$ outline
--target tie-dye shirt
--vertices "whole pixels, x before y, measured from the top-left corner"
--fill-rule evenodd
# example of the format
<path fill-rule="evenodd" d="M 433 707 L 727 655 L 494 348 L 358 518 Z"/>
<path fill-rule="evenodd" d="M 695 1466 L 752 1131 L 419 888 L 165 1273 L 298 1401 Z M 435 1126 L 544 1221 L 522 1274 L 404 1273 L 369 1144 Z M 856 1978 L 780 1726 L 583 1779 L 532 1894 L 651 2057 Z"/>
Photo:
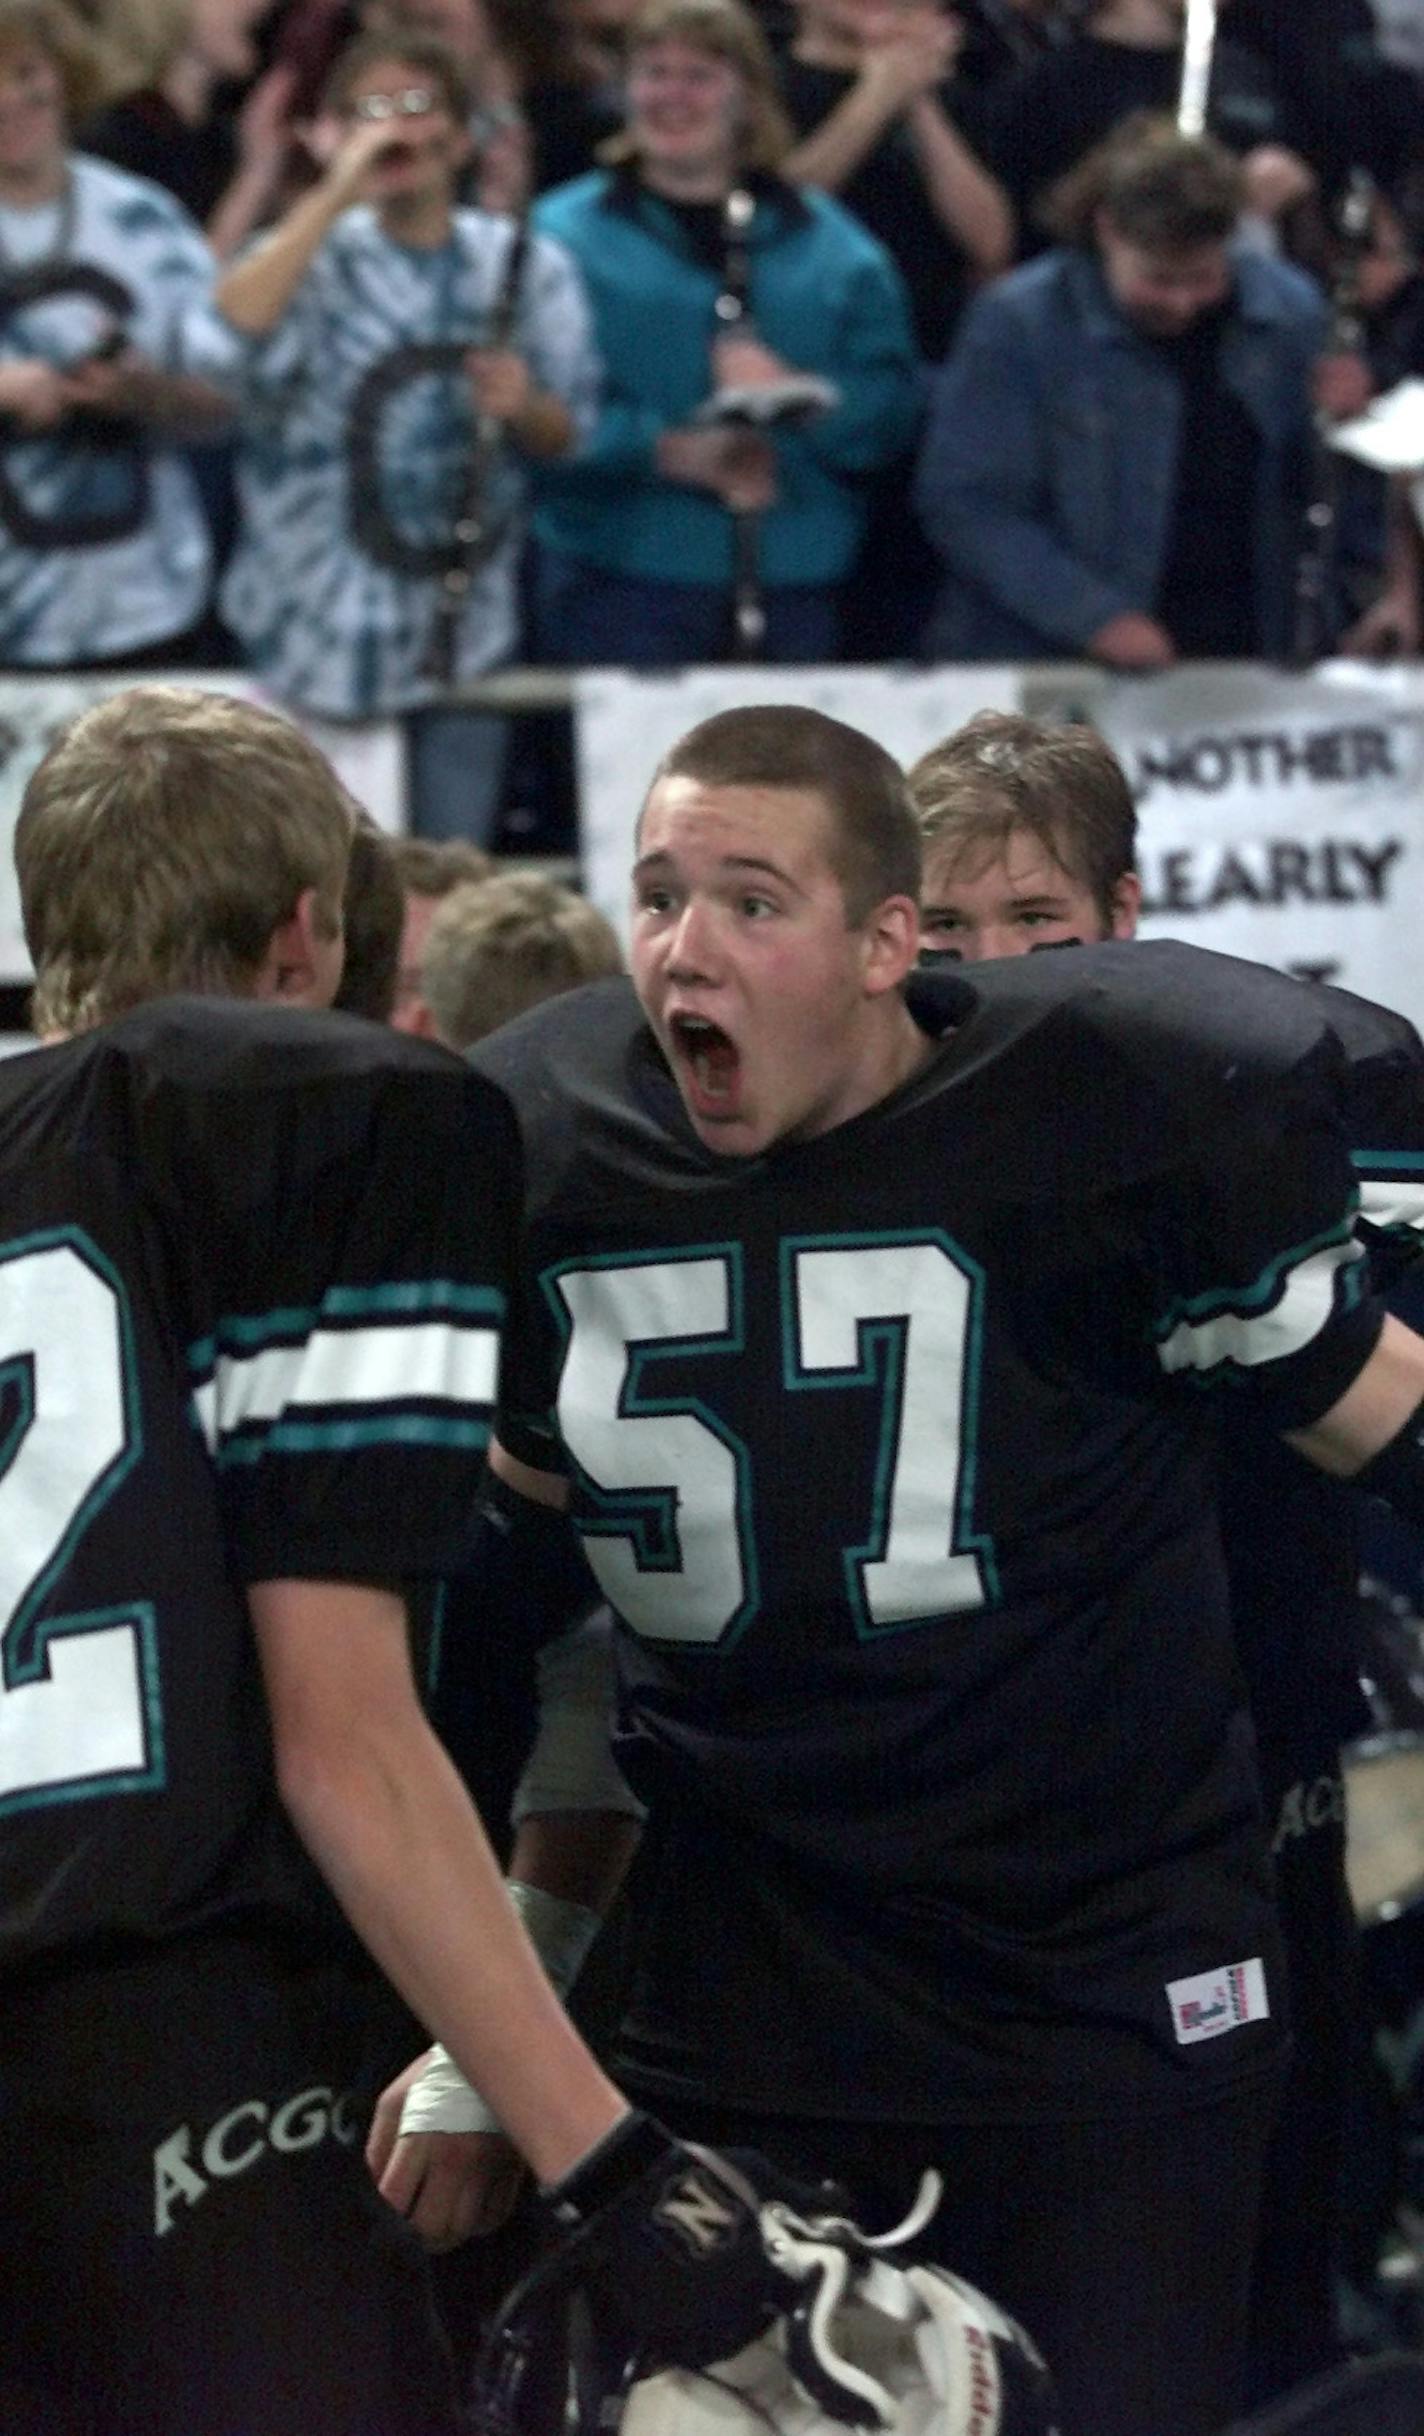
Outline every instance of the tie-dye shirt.
<path fill-rule="evenodd" d="M 223 611 L 255 671 L 275 697 L 315 713 L 348 718 L 412 707 L 440 697 L 442 681 L 429 664 L 441 590 L 440 575 L 413 571 L 401 559 L 446 544 L 459 510 L 475 424 L 460 352 L 484 341 L 514 234 L 510 222 L 469 208 L 456 211 L 449 241 L 438 249 L 407 248 L 386 236 L 369 206 L 356 206 L 335 223 L 277 328 L 260 340 L 241 335 L 213 309 L 197 316 L 189 337 L 195 369 L 228 386 L 239 400 L 241 535 L 222 592 Z M 599 374 L 582 283 L 567 253 L 550 239 L 532 237 L 524 260 L 512 338 L 540 386 L 568 404 L 581 435 L 592 426 Z M 484 512 L 502 526 L 500 542 L 473 574 L 456 626 L 452 676 L 466 680 L 511 657 L 517 642 L 517 574 L 526 468 L 511 446 L 495 451 Z"/>
<path fill-rule="evenodd" d="M 212 570 L 208 530 L 188 461 L 161 435 L 132 424 L 77 417 L 49 431 L 26 435 L 13 420 L 0 420 L 0 661 L 19 667 L 54 667 L 120 655 L 180 634 L 197 620 L 207 600 Z M 70 203 L 0 214 L 0 361 L 37 360 L 63 369 L 119 337 L 163 371 L 180 372 L 183 320 L 212 289 L 214 263 L 197 225 L 162 188 L 81 154 L 70 159 Z"/>

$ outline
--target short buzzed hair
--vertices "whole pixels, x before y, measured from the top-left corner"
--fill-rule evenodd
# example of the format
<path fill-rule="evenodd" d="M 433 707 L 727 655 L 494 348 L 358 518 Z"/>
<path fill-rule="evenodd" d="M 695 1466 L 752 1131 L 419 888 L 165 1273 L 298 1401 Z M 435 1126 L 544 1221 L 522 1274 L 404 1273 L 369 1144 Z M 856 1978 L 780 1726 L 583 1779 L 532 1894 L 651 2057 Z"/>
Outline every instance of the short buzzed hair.
<path fill-rule="evenodd" d="M 788 705 L 759 705 L 717 713 L 690 730 L 660 761 L 648 791 L 668 777 L 683 776 L 708 786 L 761 786 L 819 795 L 831 814 L 830 860 L 842 887 L 848 925 L 858 928 L 887 897 L 902 895 L 918 901 L 921 875 L 921 850 L 918 826 L 904 774 L 889 752 L 862 732 L 817 710 Z"/>
<path fill-rule="evenodd" d="M 461 1052 L 530 1007 L 589 981 L 617 974 L 624 969 L 619 941 L 607 919 L 581 895 L 535 871 L 512 871 L 461 886 L 443 898 L 431 922 L 421 961 L 421 990 L 442 1041 Z"/>
<path fill-rule="evenodd" d="M 157 996 L 183 991 L 244 995 L 252 989 L 275 932 L 311 889 L 318 933 L 338 937 L 355 806 L 322 754 L 287 717 L 221 693 L 159 685 L 130 688 L 100 701 L 65 727 L 25 788 L 14 843 L 26 937 L 37 975 L 31 1020 L 41 1034 L 82 1031 Z"/>
<path fill-rule="evenodd" d="M 1123 766 L 1099 733 L 1085 724 L 1052 725 L 1015 714 L 986 711 L 977 715 L 926 754 L 908 772 L 908 786 L 927 850 L 948 846 L 967 865 L 986 863 L 1003 853 L 1013 832 L 1027 831 L 1065 872 L 1088 888 L 1105 920 L 1112 921 L 1117 884 L 1135 868 L 1137 815 Z"/>

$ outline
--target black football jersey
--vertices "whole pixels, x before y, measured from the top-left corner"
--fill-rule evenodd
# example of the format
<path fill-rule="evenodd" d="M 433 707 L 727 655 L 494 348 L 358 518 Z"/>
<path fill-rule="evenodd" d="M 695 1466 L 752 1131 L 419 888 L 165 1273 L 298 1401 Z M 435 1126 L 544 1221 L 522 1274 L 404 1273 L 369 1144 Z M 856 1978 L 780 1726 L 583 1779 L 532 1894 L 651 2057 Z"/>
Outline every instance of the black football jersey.
<path fill-rule="evenodd" d="M 213 1000 L 170 1000 L 0 1069 L 0 1974 L 42 1969 L 233 1920 L 339 1938 L 337 1914 L 280 1809 L 245 1585 L 284 1576 L 401 1582 L 459 1562 L 488 1435 L 519 1190 L 517 1137 L 499 1097 L 448 1054 L 352 1020 Z"/>
<path fill-rule="evenodd" d="M 1326 1016 L 1347 1057 L 1346 1114 L 1361 1193 L 1360 1232 L 1367 1245 L 1378 1281 L 1388 1285 L 1400 1269 L 1411 1266 L 1424 1248 L 1424 1044 L 1408 1019 L 1340 989 L 1322 987 L 1319 993 Z"/>
<path fill-rule="evenodd" d="M 1220 1509 L 1234 1627 L 1261 1751 L 1262 1773 L 1271 1810 L 1290 1787 L 1331 1766 L 1339 1746 L 1367 1729 L 1371 1717 L 1361 1689 L 1360 1609 L 1358 1595 L 1361 1500 L 1346 1484 L 1329 1478 L 1228 1402 L 1223 1410 Z M 1424 1248 L 1424 1045 L 1407 1019 L 1343 990 L 1301 983 L 1345 1052 L 1343 1114 L 1360 1191 L 1357 1233 L 1368 1251 L 1374 1288 L 1383 1293 Z"/>
<path fill-rule="evenodd" d="M 1354 1184 L 1337 1118 L 1342 1052 L 1316 1009 L 1261 969 L 1164 943 L 920 975 L 912 1003 L 942 1046 L 905 1088 L 827 1136 L 735 1161 L 699 1143 L 627 983 L 600 984 L 512 1024 L 475 1055 L 518 1104 L 526 1149 L 529 1239 L 501 1397 L 501 1436 L 524 1461 L 566 1469 L 590 1560 L 621 1624 L 622 1760 L 654 1812 L 641 1886 L 641 1961 L 618 2066 L 647 2095 L 900 2120 L 1159 2108 L 1260 2064 L 1280 2030 L 1275 1931 L 1213 1512 L 1210 1412 L 1220 1393 L 1289 1429 L 1326 1411 L 1369 1358 L 1380 1324 L 1352 1227 Z"/>

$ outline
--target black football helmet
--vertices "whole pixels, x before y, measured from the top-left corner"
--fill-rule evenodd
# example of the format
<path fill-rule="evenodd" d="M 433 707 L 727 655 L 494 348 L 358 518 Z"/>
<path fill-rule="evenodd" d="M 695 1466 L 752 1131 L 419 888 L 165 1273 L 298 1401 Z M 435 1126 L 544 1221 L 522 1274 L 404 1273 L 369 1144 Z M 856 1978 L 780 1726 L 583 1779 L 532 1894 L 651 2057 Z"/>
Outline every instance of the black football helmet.
<path fill-rule="evenodd" d="M 598 2331 L 578 2290 L 559 2292 L 557 2255 L 508 2304 L 483 2362 L 474 2418 L 478 2436 L 768 2436 L 842 2436 L 850 2428 L 881 2436 L 1056 2436 L 1058 2418 L 1049 2372 L 1028 2336 L 980 2291 L 939 2267 L 891 2260 L 927 2222 L 938 2199 L 938 2178 L 928 2174 L 912 2216 L 888 2234 L 870 2237 L 844 2215 L 804 2215 L 781 2198 L 763 2201 L 759 2223 L 768 2271 L 768 2326 L 750 2345 L 708 2368 L 669 2368 L 642 2377 L 600 2354 Z"/>

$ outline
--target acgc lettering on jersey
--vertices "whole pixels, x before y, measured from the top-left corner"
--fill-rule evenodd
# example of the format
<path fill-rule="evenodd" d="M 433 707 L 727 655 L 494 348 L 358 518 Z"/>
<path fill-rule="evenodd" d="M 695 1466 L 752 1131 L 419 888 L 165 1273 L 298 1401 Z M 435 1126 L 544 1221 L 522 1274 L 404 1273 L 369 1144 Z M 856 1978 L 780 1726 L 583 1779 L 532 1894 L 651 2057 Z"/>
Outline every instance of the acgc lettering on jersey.
<path fill-rule="evenodd" d="M 154 2231 L 159 2238 L 171 2230 L 178 2204 L 195 2208 L 215 2182 L 229 2181 L 248 2173 L 272 2152 L 282 2155 L 313 2149 L 329 2138 L 349 2148 L 358 2138 L 351 2092 L 334 2093 L 329 2087 L 311 2085 L 271 2107 L 261 2099 L 244 2100 L 227 2111 L 198 2139 L 190 2125 L 182 2124 L 154 2149 Z"/>

